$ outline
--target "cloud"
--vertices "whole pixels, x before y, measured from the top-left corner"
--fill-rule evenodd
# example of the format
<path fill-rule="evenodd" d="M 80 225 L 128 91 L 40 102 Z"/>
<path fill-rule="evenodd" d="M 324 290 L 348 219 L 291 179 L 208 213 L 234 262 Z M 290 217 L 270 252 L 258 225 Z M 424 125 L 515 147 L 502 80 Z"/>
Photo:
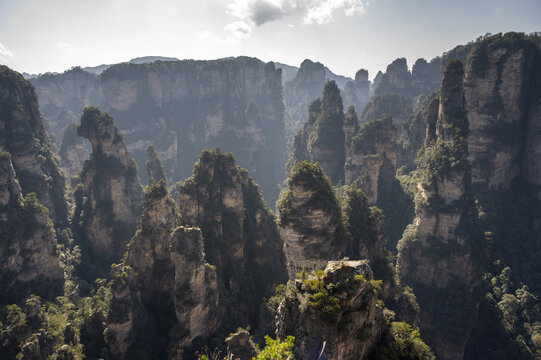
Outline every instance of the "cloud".
<path fill-rule="evenodd" d="M 217 42 L 221 44 L 230 44 L 238 42 L 238 39 L 236 39 L 231 36 L 223 37 L 217 36 L 213 34 L 209 31 L 203 31 L 195 34 L 197 38 L 204 40 L 209 40 Z"/>
<path fill-rule="evenodd" d="M 365 7 L 362 0 L 232 0 L 226 7 L 226 12 L 231 15 L 243 21 L 250 26 L 259 26 L 269 22 L 282 19 L 295 14 L 300 14 L 304 24 L 321 24 L 334 22 L 333 14 L 338 11 L 343 11 L 346 16 L 353 16 L 365 13 Z"/>
<path fill-rule="evenodd" d="M 273 3 L 263 0 L 258 0 L 252 3 L 252 19 L 254 23 L 258 26 L 263 24 L 267 22 L 273 21 L 279 19 L 284 16 L 284 12 L 281 7 Z"/>
<path fill-rule="evenodd" d="M 307 8 L 307 13 L 303 20 L 305 24 L 310 24 L 314 23 L 319 24 L 334 22 L 333 13 L 339 10 L 343 10 L 346 16 L 352 16 L 366 13 L 364 7 L 362 0 L 325 0 L 323 1 L 316 1 L 312 2 L 312 6 Z"/>
<path fill-rule="evenodd" d="M 74 52 L 76 49 L 77 48 L 73 45 L 68 43 L 61 42 L 57 42 L 55 45 L 56 48 L 63 51 L 70 53 Z"/>
<path fill-rule="evenodd" d="M 14 57 L 14 56 L 13 52 L 8 49 L 1 43 L 0 44 L 0 56 L 5 57 Z"/>
<path fill-rule="evenodd" d="M 243 21 L 238 21 L 226 25 L 224 30 L 230 31 L 235 38 L 240 39 L 246 39 L 250 37 L 252 31 L 252 27 Z"/>

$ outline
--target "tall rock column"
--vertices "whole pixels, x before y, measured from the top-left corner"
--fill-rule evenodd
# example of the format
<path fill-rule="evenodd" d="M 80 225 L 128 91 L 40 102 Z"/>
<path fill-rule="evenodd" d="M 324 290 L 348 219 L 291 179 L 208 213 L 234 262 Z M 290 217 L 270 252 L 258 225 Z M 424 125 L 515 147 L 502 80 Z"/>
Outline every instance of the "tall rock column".
<path fill-rule="evenodd" d="M 309 116 L 308 121 L 296 136 L 292 155 L 289 161 L 288 167 L 291 168 L 295 161 L 310 160 L 308 161 L 319 162 L 324 171 L 331 179 L 335 183 L 342 181 L 344 176 L 345 148 L 345 140 L 346 136 L 344 128 L 345 116 L 343 112 L 343 105 L 340 93 L 340 90 L 334 81 L 330 81 L 325 86 L 321 100 L 312 102 L 309 107 Z M 315 108 L 320 103 L 320 109 Z"/>
<path fill-rule="evenodd" d="M 34 193 L 42 204 L 49 209 L 51 218 L 57 227 L 64 228 L 68 226 L 69 221 L 65 177 L 60 168 L 58 159 L 52 147 L 38 107 L 38 99 L 32 85 L 19 74 L 6 66 L 0 65 L 0 147 L 11 154 L 11 160 L 21 186 L 23 194 Z"/>
<path fill-rule="evenodd" d="M 125 246 L 134 233 L 141 211 L 141 205 L 143 193 L 137 174 L 137 167 L 134 161 L 130 157 L 122 137 L 114 124 L 112 117 L 94 107 L 86 107 L 81 118 L 81 124 L 77 131 L 79 135 L 88 139 L 92 146 L 93 151 L 90 160 L 86 162 L 81 174 L 82 188 L 76 191 L 77 202 L 75 227 L 76 233 L 84 239 L 94 259 L 105 264 L 109 264 L 114 261 L 118 261 L 125 250 Z"/>
<path fill-rule="evenodd" d="M 113 266 L 112 299 L 107 330 L 110 349 L 114 356 L 121 359 L 142 358 L 181 358 L 185 347 L 190 345 L 195 338 L 209 336 L 220 326 L 222 309 L 219 304 L 218 282 L 215 269 L 205 262 L 202 237 L 200 229 L 179 226 L 179 217 L 177 207 L 168 190 L 164 180 L 149 185 L 145 191 L 140 229 L 130 242 L 127 253 L 121 264 Z"/>
<path fill-rule="evenodd" d="M 368 71 L 364 69 L 360 69 L 355 75 L 354 81 L 348 81 L 344 87 L 344 104 L 347 106 L 353 106 L 358 110 L 356 111 L 362 112 L 364 108 L 370 99 L 370 88 L 371 84 L 368 78 Z"/>
<path fill-rule="evenodd" d="M 261 316 L 264 311 L 263 299 L 274 295 L 276 286 L 287 280 L 283 247 L 274 216 L 260 194 L 259 189 L 247 172 L 237 166 L 232 153 L 224 153 L 219 150 L 206 150 L 201 153 L 199 160 L 194 167 L 194 174 L 181 185 L 179 191 L 180 217 L 185 224 L 200 227 L 203 235 L 205 251 L 208 262 L 215 266 L 219 281 L 223 284 L 224 295 L 229 300 L 225 316 L 229 324 L 244 326 L 250 325 L 254 329 L 262 329 L 268 326 L 268 320 Z"/>
<path fill-rule="evenodd" d="M 535 135 L 536 131 L 529 131 L 527 136 L 524 130 L 535 123 L 535 107 L 529 110 L 528 103 L 536 104 L 535 100 L 528 98 L 537 92 L 531 87 L 535 76 L 533 72 L 536 64 L 534 54 L 538 51 L 533 43 L 526 40 L 522 34 L 505 34 L 505 40 L 500 34 L 479 42 L 468 56 L 465 81 L 465 105 L 468 115 L 470 135 L 468 139 L 469 157 L 472 167 L 472 180 L 474 184 L 480 184 L 490 189 L 509 189 L 513 181 L 520 175 L 522 165 L 527 175 L 533 170 L 540 174 L 541 162 L 527 155 L 528 161 L 522 162 L 524 153 L 532 155 L 530 137 Z M 523 149 L 526 142 L 528 150 Z M 541 112 L 537 109 L 538 117 Z"/>
<path fill-rule="evenodd" d="M 289 278 L 294 280 L 296 272 L 305 267 L 310 269 L 314 266 L 320 269 L 324 268 L 329 260 L 338 260 L 347 255 L 351 247 L 343 224 L 340 206 L 329 179 L 318 164 L 303 161 L 296 164 L 292 169 L 287 180 L 287 187 L 280 196 L 277 206 L 279 227 L 281 236 L 284 242 L 284 250 L 287 261 Z"/>
<path fill-rule="evenodd" d="M 61 145 L 59 152 L 62 167 L 68 176 L 76 176 L 82 169 L 85 161 L 89 159 L 89 153 L 84 145 L 83 140 L 77 133 L 77 125 L 74 123 L 70 123 L 64 130 Z"/>
<path fill-rule="evenodd" d="M 160 159 L 157 154 L 155 150 L 153 145 L 148 145 L 146 150 L 147 152 L 147 158 L 146 165 L 149 182 L 150 185 L 154 182 L 158 182 L 161 180 L 167 181 L 166 175 Z"/>
<path fill-rule="evenodd" d="M 377 204 L 379 190 L 379 184 L 385 181 L 390 182 L 394 178 L 397 166 L 397 133 L 390 117 L 385 117 L 381 119 L 376 119 L 364 124 L 353 138 L 347 151 L 349 156 L 345 165 L 345 183 L 350 184 L 357 180 L 361 180 L 361 186 L 368 198 L 370 204 Z"/>
<path fill-rule="evenodd" d="M 62 294 L 63 274 L 56 251 L 56 241 L 52 223 L 48 216 L 48 210 L 40 204 L 34 193 L 29 194 L 23 199 L 20 186 L 13 167 L 10 154 L 0 150 L 0 284 L 0 305 L 5 305 L 9 303 L 19 303 L 26 297 L 33 294 L 49 299 Z"/>
<path fill-rule="evenodd" d="M 285 339 L 289 335 L 294 336 L 293 353 L 296 359 L 302 360 L 321 359 L 337 360 L 346 359 L 367 359 L 375 346 L 380 341 L 386 325 L 381 309 L 377 304 L 377 291 L 374 287 L 373 274 L 367 262 L 363 261 L 329 261 L 324 269 L 288 283 L 284 299 L 278 308 L 277 321 L 277 334 L 280 339 Z"/>
<path fill-rule="evenodd" d="M 401 284 L 413 288 L 420 306 L 420 325 L 427 342 L 441 359 L 461 359 L 474 324 L 480 300 L 481 267 L 483 259 L 479 247 L 481 233 L 476 220 L 476 214 L 470 189 L 471 183 L 469 170 L 467 136 L 468 132 L 463 91 L 463 66 L 457 59 L 447 65 L 443 75 L 440 104 L 435 134 L 436 138 L 429 141 L 421 151 L 418 158 L 418 169 L 419 181 L 415 198 L 415 218 L 413 224 L 409 225 L 399 243 L 398 271 Z"/>

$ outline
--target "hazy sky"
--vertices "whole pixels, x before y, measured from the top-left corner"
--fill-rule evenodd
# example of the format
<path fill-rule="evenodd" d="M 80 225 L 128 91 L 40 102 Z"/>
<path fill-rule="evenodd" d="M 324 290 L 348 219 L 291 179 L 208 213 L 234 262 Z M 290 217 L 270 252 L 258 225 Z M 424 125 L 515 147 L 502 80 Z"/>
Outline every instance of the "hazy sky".
<path fill-rule="evenodd" d="M 150 55 L 170 56 L 179 58 L 207 59 L 243 55 L 254 56 L 266 61 L 273 60 L 298 66 L 305 58 L 320 61 L 338 73 L 351 76 L 360 68 L 368 68 L 371 78 L 397 57 L 406 57 L 410 66 L 419 57 L 430 59 L 459 44 L 463 44 L 489 32 L 521 31 L 526 32 L 541 31 L 541 0 L 257 0 L 0 0 L 0 62 L 20 71 L 35 73 L 50 71 L 60 72 L 75 65 L 88 66 L 125 61 L 135 57 Z"/>

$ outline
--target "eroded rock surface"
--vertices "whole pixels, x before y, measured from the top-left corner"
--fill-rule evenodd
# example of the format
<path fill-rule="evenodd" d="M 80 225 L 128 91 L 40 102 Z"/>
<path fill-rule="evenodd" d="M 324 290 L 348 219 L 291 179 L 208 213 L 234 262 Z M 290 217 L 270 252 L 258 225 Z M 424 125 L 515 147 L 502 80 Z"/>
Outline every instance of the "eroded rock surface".
<path fill-rule="evenodd" d="M 81 185 L 76 191 L 76 205 L 74 223 L 74 231 L 86 253 L 92 261 L 98 263 L 109 264 L 120 259 L 125 250 L 125 246 L 134 233 L 140 215 L 143 191 L 137 175 L 136 164 L 130 157 L 122 137 L 114 124 L 113 119 L 109 114 L 103 113 L 97 108 L 87 107 L 81 119 L 81 124 L 77 131 L 79 135 L 88 139 L 92 146 L 93 151 L 90 160 L 85 163 L 81 176 Z"/>
<path fill-rule="evenodd" d="M 5 66 L 0 66 L 0 107 L 2 111 L 0 119 L 0 147 L 11 154 L 11 160 L 21 186 L 23 194 L 35 193 L 40 202 L 49 210 L 50 217 L 58 228 L 64 228 L 68 226 L 68 209 L 65 178 L 60 168 L 58 158 L 53 150 L 38 107 L 38 98 L 32 85 L 19 74 Z"/>
<path fill-rule="evenodd" d="M 201 229 L 181 226 L 176 206 L 163 180 L 147 187 L 145 195 L 140 229 L 130 242 L 127 253 L 121 264 L 113 266 L 113 298 L 110 311 L 108 328 L 110 351 L 117 357 L 122 359 L 139 358 L 159 358 L 182 359 L 185 348 L 191 346 L 194 339 L 208 337 L 221 326 L 222 312 L 219 297 L 219 287 L 215 268 L 205 262 Z"/>
<path fill-rule="evenodd" d="M 225 316 L 232 322 L 244 327 L 250 325 L 254 330 L 268 327 L 269 320 L 262 316 L 263 298 L 272 296 L 277 285 L 285 282 L 287 278 L 282 242 L 272 213 L 261 196 L 259 189 L 247 172 L 237 166 L 232 154 L 214 150 L 202 152 L 199 160 L 194 167 L 194 174 L 179 187 L 180 215 L 185 224 L 201 227 L 207 261 L 216 267 L 217 275 L 224 287 L 224 295 L 229 301 Z"/>
<path fill-rule="evenodd" d="M 386 325 L 383 317 L 382 310 L 377 304 L 377 293 L 372 284 L 373 277 L 372 272 L 366 261 L 330 261 L 325 268 L 324 273 L 309 275 L 303 279 L 292 280 L 288 283 L 285 298 L 279 306 L 276 325 L 278 338 L 285 339 L 287 335 L 295 336 L 293 352 L 296 359 L 304 360 L 321 358 L 328 359 L 362 359 L 368 356 L 380 339 Z"/>
<path fill-rule="evenodd" d="M 23 198 L 21 189 L 14 170 L 9 153 L 2 151 L 0 157 L 0 281 L 2 285 L 0 289 L 0 305 L 5 305 L 11 303 L 19 303 L 32 293 L 47 299 L 61 295 L 64 281 L 64 275 L 59 262 L 59 258 L 56 252 L 56 240 L 53 225 L 48 215 L 48 210 L 40 204 L 34 193 L 27 195 Z"/>
<path fill-rule="evenodd" d="M 466 344 L 474 326 L 480 300 L 481 268 L 483 260 L 479 247 L 481 234 L 474 210 L 468 160 L 467 127 L 468 123 L 464 106 L 463 77 L 463 65 L 457 59 L 448 64 L 443 76 L 439 109 L 435 135 L 420 153 L 418 160 L 419 181 L 417 187 L 415 217 L 413 224 L 409 225 L 399 243 L 398 271 L 401 283 L 413 287 L 420 306 L 420 323 L 421 330 L 439 358 L 446 359 L 462 358 Z"/>

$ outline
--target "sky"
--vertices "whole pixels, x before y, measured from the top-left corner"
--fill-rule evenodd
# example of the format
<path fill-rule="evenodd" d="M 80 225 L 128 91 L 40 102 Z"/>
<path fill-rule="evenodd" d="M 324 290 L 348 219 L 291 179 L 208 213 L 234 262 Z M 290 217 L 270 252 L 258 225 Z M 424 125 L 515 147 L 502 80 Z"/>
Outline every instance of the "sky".
<path fill-rule="evenodd" d="M 243 55 L 257 57 L 265 61 L 275 61 L 297 66 L 306 58 L 321 62 L 336 73 L 352 77 L 359 68 L 369 69 L 371 79 L 397 57 L 406 57 L 410 66 L 419 58 L 431 59 L 460 44 L 464 44 L 484 34 L 512 31 L 530 32 L 541 31 L 541 0 L 256 0 L 0 0 L 0 62 L 18 71 L 32 73 L 61 72 L 74 66 L 91 66 L 116 63 L 142 56 L 168 56 L 183 59 L 211 59 Z"/>

